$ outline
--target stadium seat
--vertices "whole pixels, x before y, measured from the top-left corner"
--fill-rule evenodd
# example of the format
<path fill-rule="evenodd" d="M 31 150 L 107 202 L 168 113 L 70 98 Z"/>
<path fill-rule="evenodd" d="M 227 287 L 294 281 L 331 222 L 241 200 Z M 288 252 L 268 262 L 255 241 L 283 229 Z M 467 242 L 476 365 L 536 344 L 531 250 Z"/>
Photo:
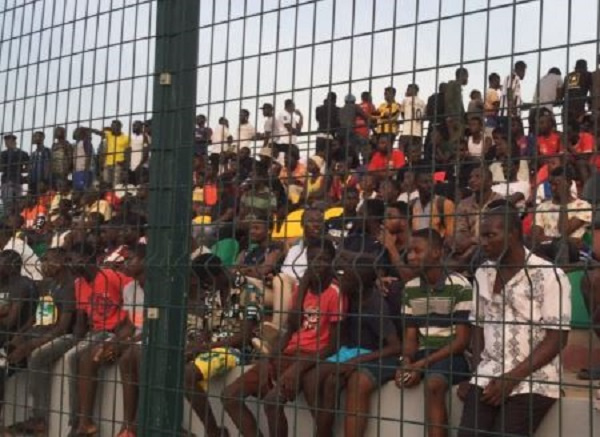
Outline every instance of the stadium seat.
<path fill-rule="evenodd" d="M 303 230 L 301 222 L 304 213 L 304 209 L 300 209 L 292 212 L 288 214 L 284 222 L 278 231 L 276 228 L 273 232 L 272 237 L 274 239 L 295 239 L 303 237 Z"/>
<path fill-rule="evenodd" d="M 571 317 L 571 328 L 586 329 L 591 328 L 591 322 L 589 313 L 585 304 L 581 290 L 581 281 L 584 275 L 584 270 L 578 270 L 567 273 L 571 285 L 572 290 L 571 295 L 572 312 Z"/>
<path fill-rule="evenodd" d="M 232 238 L 228 238 L 219 241 L 212 246 L 211 251 L 213 254 L 219 257 L 224 265 L 228 267 L 232 266 L 236 263 L 237 257 L 239 253 L 239 245 L 238 241 Z"/>
<path fill-rule="evenodd" d="M 341 216 L 345 210 L 341 207 L 333 207 L 328 209 L 324 212 L 324 216 L 325 220 L 329 220 L 329 219 Z"/>

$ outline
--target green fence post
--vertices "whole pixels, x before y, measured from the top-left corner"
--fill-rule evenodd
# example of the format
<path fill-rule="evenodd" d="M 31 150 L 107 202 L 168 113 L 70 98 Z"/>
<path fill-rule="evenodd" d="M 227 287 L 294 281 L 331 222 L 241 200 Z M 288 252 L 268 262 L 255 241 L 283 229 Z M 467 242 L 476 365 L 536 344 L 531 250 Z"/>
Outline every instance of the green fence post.
<path fill-rule="evenodd" d="M 183 404 L 182 382 L 186 311 L 185 305 L 189 279 L 189 251 L 192 172 L 197 74 L 197 64 L 199 41 L 199 0 L 157 0 L 155 76 L 153 106 L 153 129 L 150 170 L 149 244 L 147 261 L 146 304 L 148 311 L 145 329 L 141 378 L 141 394 L 139 406 L 139 435 L 148 436 L 175 435 L 180 430 Z"/>

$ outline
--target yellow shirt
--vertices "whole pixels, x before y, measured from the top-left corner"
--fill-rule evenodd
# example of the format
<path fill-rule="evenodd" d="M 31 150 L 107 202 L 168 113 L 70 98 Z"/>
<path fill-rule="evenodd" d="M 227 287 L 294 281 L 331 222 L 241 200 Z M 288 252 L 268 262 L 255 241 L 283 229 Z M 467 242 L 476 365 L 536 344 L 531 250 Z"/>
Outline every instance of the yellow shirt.
<path fill-rule="evenodd" d="M 105 166 L 113 166 L 116 164 L 123 163 L 125 160 L 125 150 L 130 147 L 130 140 L 129 136 L 122 134 L 116 137 L 111 131 L 105 131 L 106 151 Z"/>
<path fill-rule="evenodd" d="M 393 102 L 389 104 L 386 101 L 379 106 L 378 111 L 379 115 L 378 115 L 376 132 L 380 134 L 390 133 L 393 134 L 397 134 L 399 130 L 398 122 L 400 114 L 401 107 L 397 102 Z"/>
<path fill-rule="evenodd" d="M 88 215 L 92 213 L 97 212 L 103 215 L 105 222 L 109 221 L 112 217 L 112 208 L 110 204 L 105 200 L 102 199 L 95 202 L 91 205 L 86 206 L 84 210 L 84 214 Z"/>

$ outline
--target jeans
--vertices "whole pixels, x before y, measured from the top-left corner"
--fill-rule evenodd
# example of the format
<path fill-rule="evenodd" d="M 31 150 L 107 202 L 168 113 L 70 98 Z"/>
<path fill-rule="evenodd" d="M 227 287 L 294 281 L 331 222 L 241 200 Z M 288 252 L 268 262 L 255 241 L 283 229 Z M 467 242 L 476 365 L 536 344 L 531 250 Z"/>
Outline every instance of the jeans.
<path fill-rule="evenodd" d="M 2 201 L 5 214 L 11 212 L 15 205 L 17 199 L 22 196 L 22 186 L 20 183 L 9 181 L 7 181 L 1 184 L 0 190 L 0 194 Z"/>

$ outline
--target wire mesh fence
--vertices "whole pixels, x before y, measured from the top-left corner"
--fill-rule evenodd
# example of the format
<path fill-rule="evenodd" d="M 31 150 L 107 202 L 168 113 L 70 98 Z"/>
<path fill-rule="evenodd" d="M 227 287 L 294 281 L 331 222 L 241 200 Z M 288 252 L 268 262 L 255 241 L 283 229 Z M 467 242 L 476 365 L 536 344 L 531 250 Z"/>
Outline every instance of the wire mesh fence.
<path fill-rule="evenodd" d="M 597 210 L 600 91 L 600 6 L 591 0 L 431 0 L 1 0 L 0 5 L 0 130 L 5 144 L 0 154 L 2 222 L 0 229 L 0 382 L 3 435 L 116 435 L 120 437 L 181 435 L 512 436 L 597 436 L 600 432 L 600 229 Z"/>

